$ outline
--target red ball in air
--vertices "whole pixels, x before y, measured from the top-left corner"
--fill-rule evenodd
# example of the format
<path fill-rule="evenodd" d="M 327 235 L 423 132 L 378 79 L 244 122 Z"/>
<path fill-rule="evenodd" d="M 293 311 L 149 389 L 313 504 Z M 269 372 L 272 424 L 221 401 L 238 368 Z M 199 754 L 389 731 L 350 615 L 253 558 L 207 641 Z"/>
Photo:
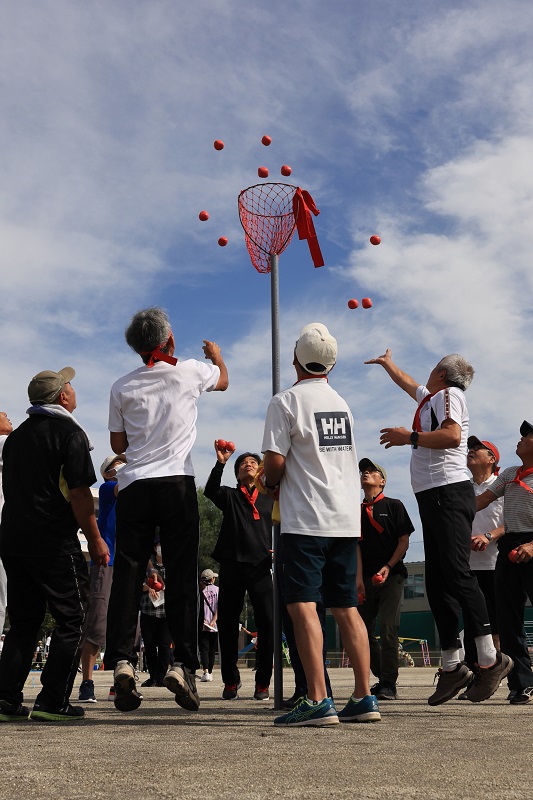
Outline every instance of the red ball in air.
<path fill-rule="evenodd" d="M 367 309 L 372 307 L 372 302 L 370 298 L 363 298 L 361 302 L 363 308 Z"/>
<path fill-rule="evenodd" d="M 272 137 L 268 136 L 269 135 L 264 135 L 261 141 L 264 146 L 269 146 L 272 142 Z"/>
<path fill-rule="evenodd" d="M 227 441 L 226 444 L 226 451 L 232 453 L 235 451 L 236 447 L 234 443 L 230 441 Z"/>
<path fill-rule="evenodd" d="M 219 151 L 224 149 L 224 142 L 221 140 L 215 140 L 213 144 L 215 150 Z"/>
<path fill-rule="evenodd" d="M 281 175 L 282 175 L 286 177 L 290 176 L 292 172 L 292 168 L 288 165 L 282 165 L 281 170 L 280 169 Z"/>
<path fill-rule="evenodd" d="M 202 221 L 207 221 L 209 218 L 209 214 L 206 210 L 202 210 L 199 214 L 199 220 Z"/>
<path fill-rule="evenodd" d="M 375 574 L 372 578 L 372 583 L 374 586 L 378 586 L 384 582 L 384 577 L 380 574 Z"/>
<path fill-rule="evenodd" d="M 380 244 L 381 242 L 381 238 L 377 235 L 372 235 L 370 238 L 370 242 L 371 244 L 376 246 Z"/>
<path fill-rule="evenodd" d="M 515 548 L 508 553 L 508 557 L 511 562 L 516 563 L 517 563 L 518 557 L 518 552 Z"/>
<path fill-rule="evenodd" d="M 222 247 L 225 247 L 228 243 L 228 238 L 226 237 L 220 237 L 218 240 L 218 245 Z"/>
<path fill-rule="evenodd" d="M 350 299 L 347 304 L 350 309 L 357 309 L 359 304 L 357 299 Z"/>
<path fill-rule="evenodd" d="M 262 178 L 267 178 L 269 174 L 268 168 L 264 166 L 260 166 L 257 171 L 259 177 Z"/>

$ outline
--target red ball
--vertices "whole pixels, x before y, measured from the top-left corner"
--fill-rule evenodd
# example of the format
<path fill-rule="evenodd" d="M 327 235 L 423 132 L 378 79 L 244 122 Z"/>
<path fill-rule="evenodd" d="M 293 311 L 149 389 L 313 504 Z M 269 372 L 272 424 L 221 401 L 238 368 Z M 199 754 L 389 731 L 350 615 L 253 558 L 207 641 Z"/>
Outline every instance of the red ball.
<path fill-rule="evenodd" d="M 358 593 L 358 605 L 360 605 L 364 603 L 366 598 L 365 594 L 362 593 Z"/>
<path fill-rule="evenodd" d="M 271 144 L 272 140 L 272 139 L 270 136 L 266 135 L 264 135 L 261 140 L 263 145 L 265 146 L 269 146 Z"/>
<path fill-rule="evenodd" d="M 226 237 L 220 237 L 218 240 L 218 245 L 222 247 L 225 247 L 228 243 L 228 238 Z"/>
<path fill-rule="evenodd" d="M 217 449 L 221 451 L 225 451 L 227 448 L 227 444 L 226 440 L 219 439 L 218 441 L 217 439 Z"/>
<path fill-rule="evenodd" d="M 363 308 L 367 309 L 372 307 L 372 302 L 370 298 L 363 298 L 361 302 Z"/>
<path fill-rule="evenodd" d="M 161 591 L 163 588 L 163 584 L 160 582 L 159 581 L 155 581 L 152 588 L 157 592 L 157 591 Z"/>
<path fill-rule="evenodd" d="M 381 239 L 380 237 L 376 235 L 372 235 L 370 238 L 370 243 L 373 245 L 378 245 L 381 243 Z"/>
<path fill-rule="evenodd" d="M 357 299 L 350 299 L 347 304 L 350 309 L 357 309 L 359 304 Z"/>
<path fill-rule="evenodd" d="M 220 151 L 220 150 L 224 149 L 224 142 L 221 140 L 215 140 L 213 145 L 215 149 L 216 150 Z"/>
<path fill-rule="evenodd" d="M 260 178 L 267 178 L 269 174 L 268 168 L 264 166 L 260 166 L 257 171 Z"/>
<path fill-rule="evenodd" d="M 292 172 L 292 168 L 288 165 L 282 165 L 281 170 L 280 170 L 282 175 L 287 177 L 291 175 Z"/>
<path fill-rule="evenodd" d="M 374 586 L 378 586 L 384 582 L 384 577 L 380 574 L 375 574 L 372 578 L 372 583 Z"/>
<path fill-rule="evenodd" d="M 200 221 L 207 221 L 209 218 L 209 214 L 206 210 L 202 210 L 199 214 L 199 217 Z"/>
<path fill-rule="evenodd" d="M 518 557 L 518 552 L 515 548 L 508 553 L 508 557 L 511 562 L 516 563 L 517 563 Z"/>
<path fill-rule="evenodd" d="M 230 441 L 227 441 L 226 444 L 226 451 L 232 453 L 234 452 L 236 448 L 234 443 Z"/>

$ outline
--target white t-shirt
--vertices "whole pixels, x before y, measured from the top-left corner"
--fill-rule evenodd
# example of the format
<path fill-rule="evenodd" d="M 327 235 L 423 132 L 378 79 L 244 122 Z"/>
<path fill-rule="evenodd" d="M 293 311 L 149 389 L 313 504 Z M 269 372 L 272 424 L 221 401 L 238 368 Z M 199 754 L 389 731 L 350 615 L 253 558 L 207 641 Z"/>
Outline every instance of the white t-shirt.
<path fill-rule="evenodd" d="M 212 391 L 218 383 L 220 372 L 218 367 L 191 359 L 179 363 L 175 366 L 159 361 L 151 369 L 144 365 L 116 381 L 112 387 L 110 397 L 109 428 L 110 432 L 126 432 L 128 444 L 126 452 L 127 463 L 117 474 L 119 491 L 138 479 L 179 475 L 195 476 L 190 455 L 196 436 L 197 402 L 201 392 Z"/>
<path fill-rule="evenodd" d="M 477 511 L 472 526 L 472 536 L 485 534 L 503 525 L 504 501 L 502 497 L 489 504 L 485 509 Z M 471 551 L 470 558 L 470 568 L 473 570 L 494 570 L 498 553 L 497 546 L 497 542 L 491 540 L 484 551 Z M 475 481 L 472 481 L 476 496 L 482 494 L 485 490 L 489 489 L 497 478 L 493 473 L 487 480 L 478 485 Z"/>
<path fill-rule="evenodd" d="M 266 417 L 262 451 L 270 450 L 286 457 L 285 470 L 280 487 L 281 532 L 329 537 L 360 537 L 360 513 L 358 460 L 354 441 L 353 418 L 348 405 L 323 378 L 304 380 L 274 396 L 269 405 Z"/>
<path fill-rule="evenodd" d="M 4 444 L 7 438 L 7 435 L 1 435 L 0 438 L 0 512 L 4 503 L 3 487 L 2 478 L 2 470 L 3 460 L 2 453 Z"/>
<path fill-rule="evenodd" d="M 450 419 L 459 424 L 461 428 L 461 441 L 459 446 L 454 448 L 436 449 L 421 447 L 412 450 L 411 461 L 411 483 L 415 493 L 445 485 L 468 480 L 472 477 L 466 465 L 467 449 L 467 442 L 469 431 L 469 417 L 463 391 L 455 387 L 450 387 L 437 392 L 422 408 L 420 414 L 421 431 L 426 432 L 439 429 L 445 420 Z M 416 391 L 416 399 L 419 404 L 430 393 L 426 386 L 419 386 Z"/>

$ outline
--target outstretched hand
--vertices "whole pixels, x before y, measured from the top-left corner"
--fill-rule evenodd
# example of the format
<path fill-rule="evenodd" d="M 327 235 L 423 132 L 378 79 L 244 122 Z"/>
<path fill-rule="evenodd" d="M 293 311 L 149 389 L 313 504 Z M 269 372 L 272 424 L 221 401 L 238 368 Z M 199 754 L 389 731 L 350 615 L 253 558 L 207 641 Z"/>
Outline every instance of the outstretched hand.
<path fill-rule="evenodd" d="M 206 359 L 210 360 L 214 363 L 220 359 L 221 355 L 221 350 L 219 346 L 214 342 L 207 340 L 203 340 L 204 344 L 202 348 L 204 352 Z"/>
<path fill-rule="evenodd" d="M 364 364 L 379 364 L 383 366 L 387 363 L 392 362 L 392 352 L 390 348 L 387 348 L 385 354 L 369 360 L 365 361 Z"/>
<path fill-rule="evenodd" d="M 230 451 L 222 450 L 218 449 L 217 445 L 219 440 L 214 440 L 214 448 L 216 453 L 217 461 L 225 465 L 229 459 L 233 454 L 234 451 Z"/>
<path fill-rule="evenodd" d="M 411 432 L 404 427 L 399 427 L 397 428 L 385 428 L 380 431 L 380 444 L 385 445 L 385 449 L 388 449 L 393 446 L 401 446 L 410 444 L 410 440 Z"/>

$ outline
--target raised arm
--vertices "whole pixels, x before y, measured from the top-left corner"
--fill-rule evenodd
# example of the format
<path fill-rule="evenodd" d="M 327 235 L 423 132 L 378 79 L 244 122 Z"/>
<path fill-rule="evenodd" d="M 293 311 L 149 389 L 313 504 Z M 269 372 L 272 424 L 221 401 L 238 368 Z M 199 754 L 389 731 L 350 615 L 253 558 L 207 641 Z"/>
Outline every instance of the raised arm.
<path fill-rule="evenodd" d="M 220 373 L 219 381 L 213 391 L 225 391 L 229 385 L 228 371 L 222 356 L 220 348 L 216 343 L 207 340 L 203 340 L 204 342 L 203 350 L 205 354 L 205 358 L 211 361 L 214 365 L 219 367 Z"/>
<path fill-rule="evenodd" d="M 413 378 L 403 371 L 393 362 L 391 357 L 392 353 L 391 349 L 387 348 L 386 352 L 382 355 L 364 362 L 366 364 L 379 364 L 383 367 L 394 382 L 409 395 L 416 400 L 416 391 L 419 385 Z"/>

